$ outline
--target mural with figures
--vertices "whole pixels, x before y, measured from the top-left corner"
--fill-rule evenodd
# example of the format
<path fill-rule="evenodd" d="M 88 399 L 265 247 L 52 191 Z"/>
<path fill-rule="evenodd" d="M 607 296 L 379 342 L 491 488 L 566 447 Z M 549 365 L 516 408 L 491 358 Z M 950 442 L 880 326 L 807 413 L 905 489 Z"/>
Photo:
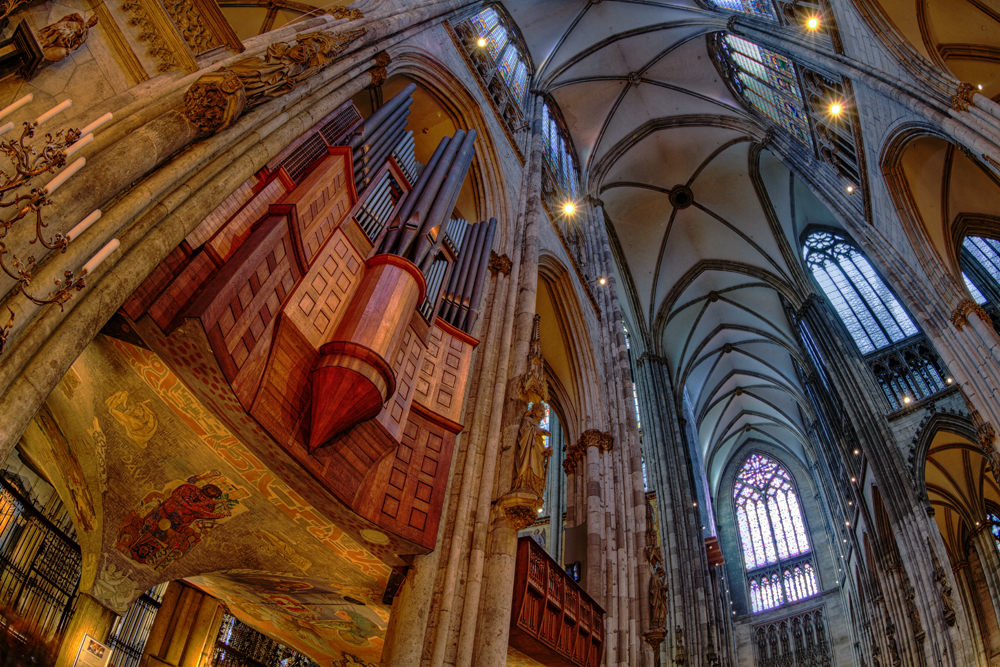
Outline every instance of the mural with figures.
<path fill-rule="evenodd" d="M 184 579 L 223 601 L 244 621 L 295 650 L 328 664 L 330 655 L 339 656 L 341 665 L 371 665 L 379 663 L 390 610 L 382 601 L 392 567 L 356 538 L 368 524 L 358 521 L 348 532 L 341 517 L 350 516 L 331 499 L 319 508 L 291 486 L 294 468 L 282 456 L 262 455 L 220 421 L 152 351 L 118 339 L 100 336 L 85 350 L 29 428 L 23 446 L 32 459 L 64 462 L 56 487 L 63 489 L 80 536 L 85 566 L 80 588 L 121 613 L 144 591 L 165 580 Z M 376 544 L 381 534 L 369 534 Z"/>

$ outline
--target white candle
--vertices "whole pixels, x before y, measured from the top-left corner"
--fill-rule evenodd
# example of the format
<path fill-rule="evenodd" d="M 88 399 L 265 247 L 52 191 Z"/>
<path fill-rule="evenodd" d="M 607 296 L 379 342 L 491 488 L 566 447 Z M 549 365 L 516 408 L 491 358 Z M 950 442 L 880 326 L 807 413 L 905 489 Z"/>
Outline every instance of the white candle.
<path fill-rule="evenodd" d="M 72 103 L 72 100 L 67 99 L 54 107 L 37 118 L 35 122 L 36 126 L 41 124 L 55 116 L 57 114 L 70 107 Z"/>
<path fill-rule="evenodd" d="M 50 195 L 69 178 L 82 168 L 86 162 L 85 158 L 81 157 L 74 162 L 68 167 L 61 172 L 44 187 L 46 193 Z"/>
<path fill-rule="evenodd" d="M 112 113 L 108 112 L 92 122 L 81 130 L 81 135 L 85 135 L 92 132 L 104 124 L 110 121 L 113 117 Z"/>
<path fill-rule="evenodd" d="M 119 240 L 115 238 L 109 242 L 94 256 L 85 264 L 81 271 L 81 277 L 89 274 L 113 252 L 120 246 Z"/>
<path fill-rule="evenodd" d="M 102 213 L 100 209 L 97 209 L 90 214 L 70 230 L 66 236 L 67 241 L 72 241 L 78 237 L 95 222 L 100 219 Z"/>
<path fill-rule="evenodd" d="M 33 97 L 33 93 L 30 93 L 16 101 L 10 105 L 0 110 L 0 119 L 19 109 L 32 101 Z"/>
<path fill-rule="evenodd" d="M 8 122 L 0 126 L 0 135 L 2 135 L 12 129 L 14 126 L 12 122 Z"/>
<path fill-rule="evenodd" d="M 93 134 L 88 134 L 79 139 L 66 150 L 66 157 L 68 158 L 90 143 L 94 140 Z"/>

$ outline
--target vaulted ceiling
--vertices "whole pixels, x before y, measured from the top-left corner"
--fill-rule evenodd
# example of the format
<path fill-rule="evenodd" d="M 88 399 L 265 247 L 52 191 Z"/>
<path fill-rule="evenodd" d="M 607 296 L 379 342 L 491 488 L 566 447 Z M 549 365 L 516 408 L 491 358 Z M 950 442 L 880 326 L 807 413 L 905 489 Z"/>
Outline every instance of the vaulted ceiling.
<path fill-rule="evenodd" d="M 654 353 L 666 357 L 678 396 L 686 388 L 693 404 L 706 473 L 714 486 L 731 454 L 749 438 L 777 445 L 800 457 L 805 446 L 804 395 L 792 362 L 801 356 L 781 298 L 794 304 L 803 296 L 804 277 L 798 240 L 807 225 L 838 226 L 832 215 L 776 157 L 758 145 L 765 131 L 728 88 L 709 54 L 709 40 L 726 26 L 727 13 L 710 11 L 689 0 L 676 2 L 613 0 L 587 4 L 576 0 L 504 0 L 504 5 L 520 28 L 537 70 L 537 88 L 551 95 L 564 117 L 591 192 L 602 200 L 621 248 L 620 285 L 631 330 L 643 332 Z"/>

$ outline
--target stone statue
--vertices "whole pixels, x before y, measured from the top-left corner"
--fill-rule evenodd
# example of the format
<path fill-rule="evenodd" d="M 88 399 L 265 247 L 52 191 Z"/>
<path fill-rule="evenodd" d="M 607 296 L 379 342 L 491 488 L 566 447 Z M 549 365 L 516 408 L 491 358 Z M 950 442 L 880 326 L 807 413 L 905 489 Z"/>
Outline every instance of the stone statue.
<path fill-rule="evenodd" d="M 248 108 L 285 94 L 294 89 L 297 83 L 310 77 L 325 67 L 344 51 L 350 43 L 365 33 L 364 28 L 334 34 L 326 31 L 319 31 L 299 37 L 295 44 L 280 42 L 270 44 L 264 58 L 256 57 L 245 58 L 226 68 L 238 76 L 246 92 Z"/>
<path fill-rule="evenodd" d="M 43 51 L 43 58 L 50 62 L 58 62 L 68 57 L 71 51 L 78 49 L 87 39 L 90 28 L 95 27 L 99 18 L 95 15 L 86 21 L 80 14 L 74 13 L 65 16 L 55 23 L 44 27 L 38 33 L 39 41 Z"/>
<path fill-rule="evenodd" d="M 649 599 L 651 614 L 651 628 L 665 628 L 665 624 L 667 613 L 666 603 L 667 585 L 665 579 L 665 573 L 662 567 L 656 567 L 650 576 Z"/>
<path fill-rule="evenodd" d="M 514 478 L 512 491 L 531 490 L 540 497 L 544 496 L 549 458 L 553 455 L 551 449 L 545 446 L 544 437 L 549 434 L 538 425 L 545 415 L 545 405 L 535 401 L 524 415 L 519 429 L 516 453 Z"/>

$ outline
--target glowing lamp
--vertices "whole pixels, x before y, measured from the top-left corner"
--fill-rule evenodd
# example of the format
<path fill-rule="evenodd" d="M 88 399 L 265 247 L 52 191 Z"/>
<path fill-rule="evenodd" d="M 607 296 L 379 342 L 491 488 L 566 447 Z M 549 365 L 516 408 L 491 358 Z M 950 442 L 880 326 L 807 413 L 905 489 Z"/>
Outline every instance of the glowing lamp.
<path fill-rule="evenodd" d="M 477 40 L 477 44 L 479 48 L 483 48 L 487 45 L 487 41 L 486 39 L 481 37 Z"/>
<path fill-rule="evenodd" d="M 819 26 L 820 22 L 818 17 L 810 17 L 806 23 L 808 29 L 813 30 L 817 30 Z"/>
<path fill-rule="evenodd" d="M 849 194 L 854 192 L 854 186 L 850 185 L 848 186 L 847 186 L 846 190 Z"/>
<path fill-rule="evenodd" d="M 841 103 L 835 102 L 830 105 L 829 110 L 831 115 L 835 116 L 839 116 L 843 111 L 843 107 Z"/>
<path fill-rule="evenodd" d="M 605 285 L 607 281 L 605 277 L 601 276 L 598 281 L 600 285 Z"/>
<path fill-rule="evenodd" d="M 911 401 L 910 397 L 907 396 L 903 398 L 904 405 L 905 404 L 909 404 Z"/>
<path fill-rule="evenodd" d="M 566 215 L 573 215 L 576 209 L 574 204 L 571 202 L 566 202 L 563 207 L 563 210 Z"/>

